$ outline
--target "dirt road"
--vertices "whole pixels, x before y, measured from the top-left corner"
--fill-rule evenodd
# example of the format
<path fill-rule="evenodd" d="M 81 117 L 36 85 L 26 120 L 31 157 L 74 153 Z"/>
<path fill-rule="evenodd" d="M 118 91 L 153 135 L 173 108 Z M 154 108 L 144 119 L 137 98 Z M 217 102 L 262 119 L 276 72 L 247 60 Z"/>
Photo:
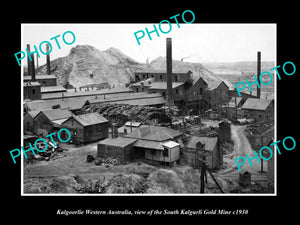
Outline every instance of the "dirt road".
<path fill-rule="evenodd" d="M 246 154 L 251 158 L 255 156 L 255 155 L 247 138 L 244 133 L 246 126 L 241 126 L 231 125 L 232 139 L 234 143 L 234 151 L 228 155 L 224 157 L 224 164 L 226 168 L 218 172 L 219 175 L 238 176 L 239 171 L 235 162 L 235 159 L 239 157 L 244 157 L 246 158 Z M 243 173 L 247 171 L 254 175 L 258 175 L 261 168 L 261 166 L 255 158 L 251 161 L 253 166 L 251 167 L 247 159 L 246 159 L 246 163 L 243 165 L 241 165 L 241 172 Z M 266 171 L 267 163 L 264 163 L 264 171 Z"/>

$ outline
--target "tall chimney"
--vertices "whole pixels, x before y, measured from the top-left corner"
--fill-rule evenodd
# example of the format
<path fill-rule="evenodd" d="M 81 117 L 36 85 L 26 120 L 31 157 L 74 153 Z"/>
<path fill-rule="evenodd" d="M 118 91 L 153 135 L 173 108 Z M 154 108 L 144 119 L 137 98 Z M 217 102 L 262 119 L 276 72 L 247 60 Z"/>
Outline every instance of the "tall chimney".
<path fill-rule="evenodd" d="M 259 50 L 257 53 L 257 79 L 260 87 L 261 87 L 261 85 L 259 77 L 261 73 L 261 53 Z M 260 98 L 260 96 L 261 88 L 259 88 L 257 86 L 257 97 Z"/>
<path fill-rule="evenodd" d="M 27 56 L 27 61 L 28 75 L 32 75 L 31 62 L 28 55 Z M 28 43 L 27 46 L 28 52 L 30 52 L 30 46 Z"/>
<path fill-rule="evenodd" d="M 174 103 L 172 89 L 172 39 L 170 38 L 166 38 L 166 55 L 167 73 L 167 103 L 169 107 L 170 107 L 174 106 Z"/>
<path fill-rule="evenodd" d="M 36 71 L 38 74 L 38 55 L 36 53 Z"/>
<path fill-rule="evenodd" d="M 32 55 L 31 60 L 32 58 L 31 62 L 28 55 L 27 57 L 28 65 L 28 69 L 29 73 L 32 77 L 31 81 L 32 79 L 32 81 L 36 81 L 35 72 L 34 59 L 34 55 Z M 28 43 L 27 46 L 28 52 L 30 52 L 30 46 Z"/>
<path fill-rule="evenodd" d="M 47 54 L 46 59 L 47 63 L 46 61 L 47 65 L 47 75 L 50 75 L 50 54 Z M 49 52 L 49 44 L 46 44 L 46 52 Z"/>

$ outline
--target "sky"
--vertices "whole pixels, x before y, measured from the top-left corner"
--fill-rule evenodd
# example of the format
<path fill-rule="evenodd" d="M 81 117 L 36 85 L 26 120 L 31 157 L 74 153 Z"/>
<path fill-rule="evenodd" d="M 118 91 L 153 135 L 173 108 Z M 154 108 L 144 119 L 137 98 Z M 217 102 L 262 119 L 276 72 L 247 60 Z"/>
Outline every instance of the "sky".
<path fill-rule="evenodd" d="M 30 44 L 32 52 L 34 44 L 38 48 L 39 44 L 44 41 L 49 41 L 52 45 L 52 51 L 50 55 L 51 60 L 68 55 L 72 47 L 79 45 L 90 45 L 101 50 L 105 50 L 111 47 L 117 48 L 130 57 L 139 62 L 145 63 L 148 57 L 150 62 L 157 57 L 166 55 L 166 37 L 172 38 L 172 54 L 173 59 L 179 60 L 183 57 L 185 62 L 196 62 L 200 63 L 209 62 L 221 62 L 256 61 L 257 51 L 261 51 L 262 61 L 275 61 L 276 55 L 276 24 L 210 24 L 190 23 L 192 24 L 179 23 L 180 29 L 175 22 L 171 24 L 172 28 L 170 32 L 166 34 L 159 31 L 158 24 L 155 24 L 159 32 L 159 38 L 155 32 L 151 33 L 152 41 L 148 37 L 145 28 L 152 32 L 153 28 L 153 24 L 85 24 L 22 24 L 21 51 L 25 52 L 26 44 Z M 75 42 L 70 45 L 65 44 L 62 39 L 62 35 L 67 31 L 72 31 L 76 38 Z M 142 29 L 145 33 L 144 38 L 140 39 L 140 46 L 133 34 Z M 40 53 L 39 65 L 45 64 L 46 60 L 46 56 Z M 169 30 L 169 25 L 164 22 L 160 28 L 164 31 Z M 58 49 L 55 40 L 49 39 L 58 35 L 57 39 L 62 49 Z M 72 38 L 71 34 L 66 34 L 65 39 L 70 42 Z M 41 48 L 46 52 L 44 43 Z M 21 62 L 27 64 L 25 59 Z"/>

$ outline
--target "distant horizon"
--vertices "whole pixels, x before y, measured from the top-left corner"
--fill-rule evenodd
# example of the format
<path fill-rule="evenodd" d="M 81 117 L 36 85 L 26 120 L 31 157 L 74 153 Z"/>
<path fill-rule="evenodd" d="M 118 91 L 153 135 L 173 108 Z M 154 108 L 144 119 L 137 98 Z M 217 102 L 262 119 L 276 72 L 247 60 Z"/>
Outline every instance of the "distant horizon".
<path fill-rule="evenodd" d="M 247 63 L 251 62 L 256 63 L 256 60 L 246 61 L 240 60 L 242 61 L 229 61 L 215 62 L 211 61 L 199 62 L 192 62 L 187 60 L 183 60 L 183 62 L 187 63 L 191 63 L 210 64 L 224 64 L 243 63 Z M 126 53 L 122 52 L 121 50 L 113 46 L 106 48 L 108 49 L 103 50 L 96 48 L 96 47 L 89 44 L 82 44 L 79 46 L 91 46 L 101 51 L 106 51 L 109 49 L 113 48 L 117 49 L 127 56 L 131 58 L 137 62 L 141 64 L 146 64 L 146 62 L 141 62 L 135 59 Z M 75 45 L 77 46 L 72 47 L 67 55 L 63 56 L 60 56 L 54 59 L 51 59 L 51 53 L 50 56 L 50 62 L 51 62 L 60 58 L 61 58 L 65 57 L 69 55 L 72 48 L 75 48 L 80 45 Z M 164 58 L 166 58 L 166 56 L 162 56 L 162 55 L 151 60 L 151 62 L 149 59 L 149 63 L 150 63 L 155 60 L 156 60 L 161 57 Z M 273 63 L 276 61 L 272 60 L 273 61 L 267 60 L 263 61 L 263 60 L 260 62 L 265 63 Z M 42 64 L 39 63 L 39 67 L 42 67 L 46 65 L 46 62 Z M 181 59 L 172 58 L 172 60 L 181 61 Z M 23 64 L 24 68 L 27 68 L 27 63 L 25 65 L 25 63 Z M 36 65 L 36 56 L 35 59 L 35 67 Z M 39 57 L 39 62 L 40 62 L 41 57 L 40 59 Z M 47 57 L 45 56 L 44 56 L 45 58 Z M 26 61 L 27 62 L 27 58 Z"/>
<path fill-rule="evenodd" d="M 165 37 L 172 38 L 172 42 L 173 58 L 179 60 L 185 57 L 184 61 L 192 63 L 211 62 L 255 61 L 257 51 L 262 51 L 262 61 L 272 61 L 276 59 L 276 24 L 201 24 L 197 23 L 189 24 L 180 24 L 180 28 L 177 28 L 176 24 L 172 24 L 173 28 L 171 32 L 167 34 L 162 34 L 158 37 L 152 34 L 152 40 L 146 39 L 139 46 L 134 37 L 134 32 L 143 29 L 153 27 L 153 24 L 132 24 L 83 24 L 21 24 L 21 40 L 20 51 L 26 50 L 26 44 L 35 45 L 38 47 L 41 42 L 48 41 L 53 45 L 53 50 L 50 57 L 53 60 L 68 55 L 71 48 L 77 45 L 90 45 L 100 50 L 113 47 L 118 49 L 139 63 L 146 63 L 147 58 L 151 61 L 160 56 L 165 56 Z M 62 43 L 61 36 L 65 31 L 72 31 L 76 36 L 75 44 L 69 45 Z M 60 36 L 61 49 L 58 50 L 54 40 L 49 39 L 58 35 Z M 46 61 L 46 56 L 42 54 L 39 60 L 39 64 L 44 65 Z M 26 60 L 22 60 L 22 64 L 27 64 Z"/>

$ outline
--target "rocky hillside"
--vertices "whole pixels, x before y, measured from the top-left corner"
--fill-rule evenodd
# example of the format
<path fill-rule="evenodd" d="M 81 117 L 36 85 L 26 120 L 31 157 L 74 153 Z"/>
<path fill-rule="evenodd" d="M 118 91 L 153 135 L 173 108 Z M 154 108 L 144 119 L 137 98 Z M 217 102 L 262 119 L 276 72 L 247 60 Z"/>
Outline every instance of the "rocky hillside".
<path fill-rule="evenodd" d="M 57 77 L 59 85 L 65 85 L 68 81 L 72 86 L 76 87 L 93 84 L 106 83 L 112 85 L 124 87 L 126 83 L 129 83 L 131 79 L 133 79 L 135 71 L 141 71 L 150 69 L 153 70 L 166 70 L 166 57 L 159 57 L 147 65 L 136 61 L 115 48 L 110 48 L 104 51 L 102 51 L 90 45 L 77 45 L 76 47 L 72 48 L 68 56 L 59 58 L 51 61 L 51 73 Z M 220 79 L 215 77 L 213 73 L 208 70 L 199 63 L 190 63 L 173 60 L 173 70 L 192 70 L 194 77 L 203 76 L 205 79 L 212 80 Z M 46 65 L 39 67 L 39 74 L 46 74 Z"/>

